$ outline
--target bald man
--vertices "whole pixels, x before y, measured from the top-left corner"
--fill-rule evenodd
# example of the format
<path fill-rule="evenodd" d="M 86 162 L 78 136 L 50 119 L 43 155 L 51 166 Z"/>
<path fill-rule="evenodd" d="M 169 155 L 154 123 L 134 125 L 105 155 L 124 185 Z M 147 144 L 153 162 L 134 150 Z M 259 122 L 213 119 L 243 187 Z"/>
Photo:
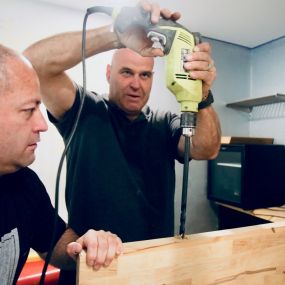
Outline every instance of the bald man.
<path fill-rule="evenodd" d="M 79 234 L 94 226 L 117 233 L 124 242 L 174 236 L 174 223 L 175 159 L 183 163 L 184 139 L 181 133 L 179 115 L 169 112 L 153 111 L 147 105 L 151 90 L 153 78 L 154 56 L 161 55 L 161 50 L 149 48 L 149 42 L 135 33 L 118 34 L 109 26 L 106 26 L 87 31 L 86 50 L 87 58 L 103 52 L 115 49 L 111 64 L 106 67 L 106 78 L 109 84 L 108 99 L 93 92 L 87 91 L 80 119 L 67 156 L 66 199 L 69 225 Z M 81 32 L 70 32 L 53 36 L 40 41 L 27 48 L 24 53 L 32 63 L 39 75 L 44 103 L 47 107 L 49 118 L 55 125 L 66 143 L 69 136 L 83 97 L 83 88 L 74 82 L 65 71 L 81 62 L 81 46 L 82 36 Z M 200 107 L 197 117 L 197 130 L 191 145 L 189 159 L 212 159 L 218 154 L 220 143 L 220 127 L 217 115 L 209 102 Z M 211 50 L 209 43 L 202 43 L 195 48 L 195 52 L 187 58 L 183 68 L 191 72 L 191 77 L 203 80 L 203 96 L 206 101 L 217 73 L 210 54 Z M 156 23 L 160 16 L 177 21 L 180 15 L 142 0 L 142 7 L 151 13 L 152 22 Z"/>
<path fill-rule="evenodd" d="M 35 151 L 40 140 L 40 133 L 47 130 L 47 125 L 39 108 L 41 101 L 39 81 L 36 73 L 29 62 L 22 56 L 0 44 L 0 285 L 6 285 L 15 284 L 31 248 L 38 252 L 41 257 L 45 258 L 50 247 L 54 230 L 55 232 L 55 248 L 50 263 L 60 268 L 75 269 L 75 257 L 83 248 L 87 250 L 87 264 L 97 269 L 110 263 L 122 250 L 122 242 L 116 235 L 102 231 L 90 230 L 79 238 L 71 228 L 67 228 L 63 220 L 58 217 L 58 224 L 56 229 L 53 228 L 54 224 L 55 212 L 44 186 L 35 173 L 28 167 L 35 159 Z"/>

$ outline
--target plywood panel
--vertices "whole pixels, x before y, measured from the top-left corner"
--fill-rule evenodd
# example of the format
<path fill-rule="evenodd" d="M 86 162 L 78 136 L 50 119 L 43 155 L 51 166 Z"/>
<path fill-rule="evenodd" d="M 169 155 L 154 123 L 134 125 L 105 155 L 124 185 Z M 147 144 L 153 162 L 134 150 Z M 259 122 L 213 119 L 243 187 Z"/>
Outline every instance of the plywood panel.
<path fill-rule="evenodd" d="M 85 265 L 85 254 L 81 255 L 78 262 L 78 285 L 85 285 L 155 285 L 185 285 L 248 285 L 277 285 L 285 284 L 285 222 L 281 222 L 242 228 L 190 235 L 183 240 L 178 237 L 167 238 L 129 243 L 125 243 L 125 253 L 112 263 L 109 267 L 94 271 Z"/>

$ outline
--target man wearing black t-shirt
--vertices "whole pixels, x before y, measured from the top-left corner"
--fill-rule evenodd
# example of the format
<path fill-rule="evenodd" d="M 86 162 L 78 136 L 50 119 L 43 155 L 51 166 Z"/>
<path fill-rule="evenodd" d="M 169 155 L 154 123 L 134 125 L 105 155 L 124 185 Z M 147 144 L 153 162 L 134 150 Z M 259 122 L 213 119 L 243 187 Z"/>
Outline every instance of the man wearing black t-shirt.
<path fill-rule="evenodd" d="M 81 61 L 82 32 L 68 32 L 52 36 L 34 43 L 23 52 L 29 59 L 39 76 L 43 101 L 47 109 L 50 121 L 57 127 L 66 144 L 70 135 L 79 110 L 81 110 L 81 115 L 67 154 L 66 200 L 69 224 L 78 232 L 82 233 L 92 225 L 118 233 L 124 242 L 172 236 L 174 232 L 174 223 L 175 159 L 183 163 L 184 151 L 184 137 L 181 132 L 179 115 L 169 111 L 153 110 L 147 106 L 152 86 L 153 77 L 154 57 L 163 55 L 162 50 L 150 47 L 150 42 L 134 28 L 121 34 L 109 25 L 86 31 L 86 57 L 91 57 L 104 52 L 115 49 L 111 62 L 106 69 L 106 78 L 109 84 L 108 96 L 102 96 L 94 92 L 87 91 L 83 101 L 83 87 L 75 83 L 68 75 L 66 71 Z M 212 99 L 211 86 L 216 76 L 216 69 L 213 62 L 209 43 L 203 42 L 195 47 L 193 53 L 188 55 L 183 64 L 185 70 L 191 72 L 191 78 L 202 80 L 203 96 L 204 100 L 197 113 L 197 127 L 189 148 L 189 159 L 214 159 L 218 153 L 220 145 L 220 126 L 218 117 L 208 97 Z M 179 13 L 173 13 L 147 1 L 139 1 L 143 8 L 151 13 L 151 20 L 155 25 L 160 17 L 176 21 L 179 17 Z"/>
<path fill-rule="evenodd" d="M 47 125 L 40 111 L 39 106 L 41 101 L 39 81 L 35 71 L 27 60 L 10 49 L 0 45 L 0 285 L 6 285 L 15 284 L 28 255 L 30 247 L 39 253 L 44 259 L 51 243 L 53 233 L 55 229 L 55 241 L 53 255 L 50 262 L 55 266 L 66 269 L 73 269 L 75 264 L 73 260 L 83 248 L 87 250 L 87 264 L 97 269 L 103 265 L 107 267 L 115 256 L 122 252 L 122 241 L 115 235 L 109 232 L 90 230 L 79 238 L 71 228 L 67 228 L 63 220 L 59 218 L 57 228 L 53 229 L 55 212 L 44 186 L 35 173 L 27 167 L 35 160 L 35 150 L 40 139 L 40 132 L 47 131 Z"/>
<path fill-rule="evenodd" d="M 86 57 L 89 58 L 106 51 L 115 50 L 111 62 L 106 69 L 106 78 L 109 84 L 108 94 L 106 98 L 94 92 L 87 91 L 83 102 L 83 88 L 74 82 L 68 75 L 66 71 L 81 62 L 82 32 L 71 32 L 59 34 L 39 41 L 26 49 L 24 53 L 32 63 L 40 78 L 43 101 L 48 111 L 49 118 L 55 125 L 66 143 L 76 119 L 78 111 L 82 110 L 75 134 L 71 143 L 67 157 L 66 201 L 69 225 L 80 234 L 88 228 L 94 226 L 117 233 L 125 242 L 173 236 L 174 226 L 175 160 L 183 161 L 184 151 L 184 137 L 181 133 L 179 115 L 169 111 L 153 110 L 147 106 L 152 86 L 154 61 L 153 56 L 163 56 L 162 50 L 152 47 L 152 43 L 135 24 L 121 34 L 115 27 L 108 25 L 86 31 Z M 216 72 L 209 43 L 203 42 L 195 47 L 192 53 L 184 57 L 183 68 L 190 73 L 191 79 L 202 79 L 203 100 L 199 106 L 196 133 L 191 140 L 189 159 L 214 159 L 218 153 L 220 145 L 220 127 L 218 117 L 212 105 L 213 99 L 210 89 L 216 76 Z M 181 14 L 169 11 L 147 1 L 139 1 L 142 8 L 151 13 L 151 22 L 156 25 L 160 17 L 176 21 Z M 153 94 L 163 99 L 164 94 Z M 75 284 L 69 281 L 61 284 Z"/>

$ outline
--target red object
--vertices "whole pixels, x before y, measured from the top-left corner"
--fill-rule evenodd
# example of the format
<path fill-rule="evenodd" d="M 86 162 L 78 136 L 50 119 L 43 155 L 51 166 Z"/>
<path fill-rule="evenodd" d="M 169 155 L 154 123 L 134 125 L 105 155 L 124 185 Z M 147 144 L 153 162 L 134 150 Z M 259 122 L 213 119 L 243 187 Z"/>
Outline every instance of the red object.
<path fill-rule="evenodd" d="M 16 284 L 17 285 L 38 285 L 41 277 L 42 271 L 44 265 L 44 261 L 40 259 L 35 260 L 27 261 L 20 275 Z M 45 280 L 44 284 L 49 285 L 57 285 L 58 281 L 59 275 L 60 270 L 50 265 L 49 265 L 46 273 Z"/>

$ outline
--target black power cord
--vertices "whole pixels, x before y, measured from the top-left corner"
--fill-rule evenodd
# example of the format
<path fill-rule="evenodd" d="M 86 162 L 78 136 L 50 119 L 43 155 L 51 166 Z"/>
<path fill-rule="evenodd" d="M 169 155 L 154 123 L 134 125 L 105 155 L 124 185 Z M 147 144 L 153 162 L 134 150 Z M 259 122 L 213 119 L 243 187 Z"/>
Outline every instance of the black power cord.
<path fill-rule="evenodd" d="M 86 25 L 89 14 L 96 12 L 88 9 L 85 15 L 83 24 L 82 43 L 82 56 L 83 78 L 83 96 L 82 96 L 79 109 L 77 113 L 75 121 L 70 134 L 66 142 L 65 147 L 61 156 L 57 172 L 55 191 L 55 199 L 54 204 L 55 212 L 54 225 L 54 229 L 48 253 L 45 259 L 45 262 L 43 267 L 39 285 L 44 285 L 44 282 L 46 274 L 47 268 L 50 262 L 56 237 L 56 230 L 58 222 L 58 215 L 59 193 L 60 177 L 62 168 L 65 158 L 66 154 L 71 143 L 73 137 L 76 131 L 86 95 L 86 65 L 85 61 L 86 57 L 86 48 L 85 50 L 86 42 Z"/>

